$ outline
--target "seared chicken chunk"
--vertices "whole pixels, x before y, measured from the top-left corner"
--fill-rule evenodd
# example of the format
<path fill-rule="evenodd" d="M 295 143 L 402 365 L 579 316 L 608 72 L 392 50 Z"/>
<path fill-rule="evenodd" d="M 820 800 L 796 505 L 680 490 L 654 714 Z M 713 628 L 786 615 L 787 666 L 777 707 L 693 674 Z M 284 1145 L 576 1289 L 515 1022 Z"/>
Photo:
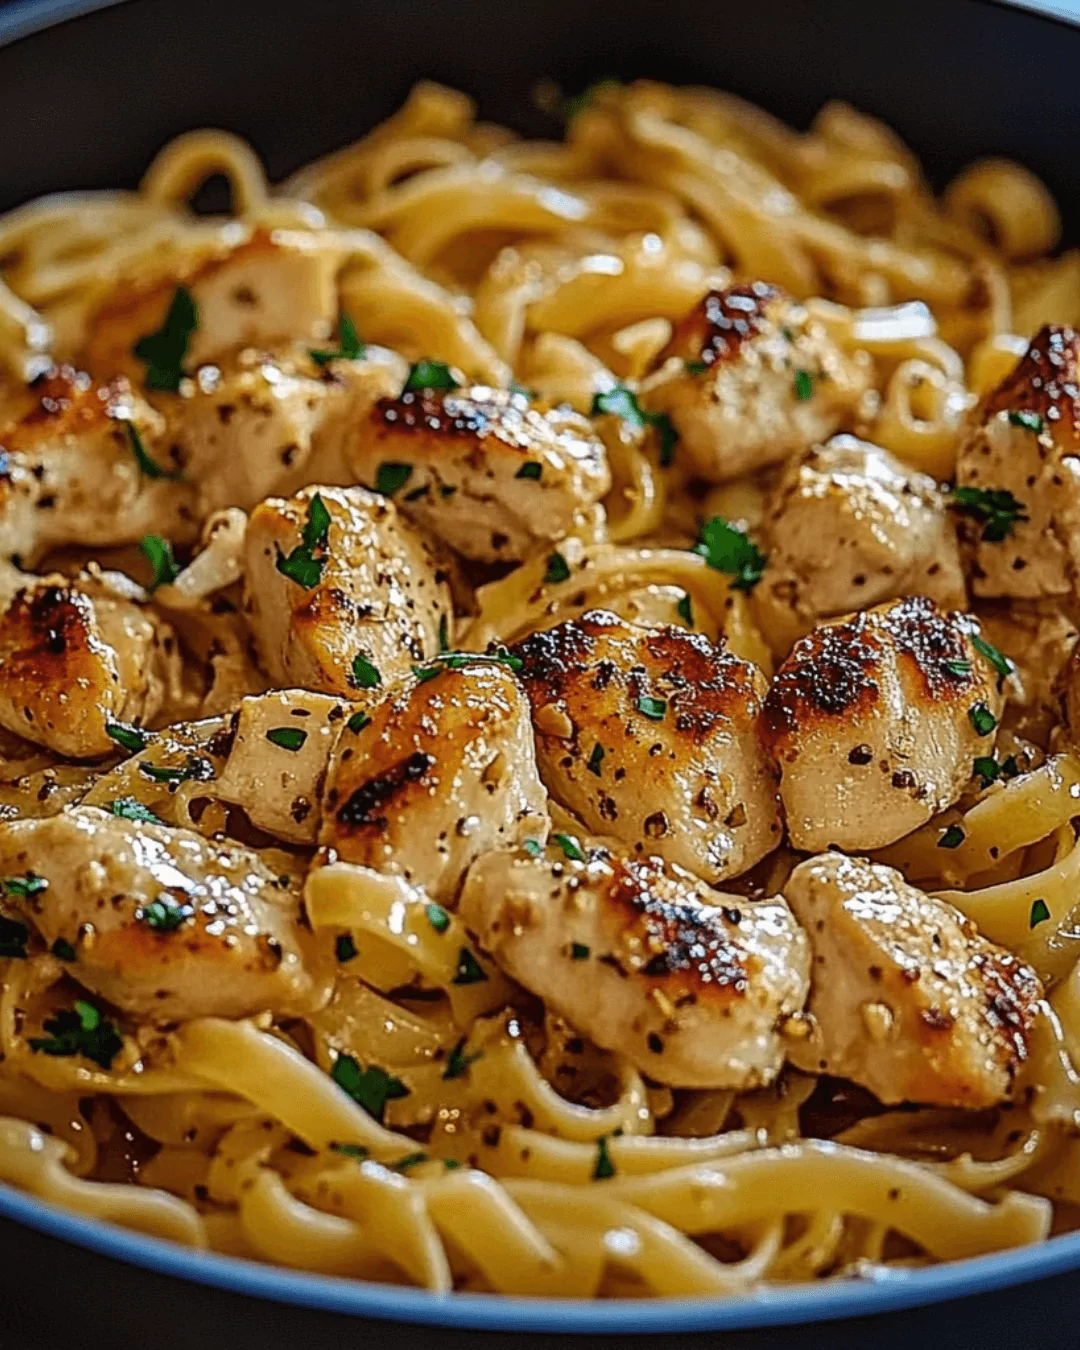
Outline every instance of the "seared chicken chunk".
<path fill-rule="evenodd" d="M 237 845 L 221 845 L 190 831 L 122 819 L 93 807 L 75 807 L 46 820 L 13 821 L 0 831 L 0 871 L 7 877 L 32 870 L 48 884 L 30 896 L 10 898 L 50 946 L 59 939 L 75 948 L 71 976 L 127 1013 L 161 1023 L 204 1016 L 240 1018 L 268 1009 L 280 1014 L 298 1013 L 312 1006 L 314 991 L 298 938 L 299 879 L 282 878 L 255 852 Z"/>
<path fill-rule="evenodd" d="M 610 835 L 641 853 L 657 854 L 712 883 L 749 869 L 781 841 L 776 773 L 762 745 L 761 714 L 768 683 L 761 671 L 700 636 L 675 627 L 644 629 L 601 609 L 551 629 L 530 635 L 513 649 L 524 663 L 520 675 L 532 702 L 539 768 L 548 790 L 595 832 Z"/>
<path fill-rule="evenodd" d="M 977 596 L 1031 598 L 1065 595 L 1080 596 L 1080 370 L 1078 366 L 1078 336 L 1071 328 L 1045 327 L 1035 337 L 1015 369 L 979 406 L 959 451 L 957 466 L 957 502 L 965 510 L 964 531 L 972 551 L 971 588 Z M 975 502 L 964 504 L 963 495 L 978 492 Z M 1000 513 L 987 516 L 987 507 Z"/>
<path fill-rule="evenodd" d="M 875 849 L 903 837 L 959 798 L 972 776 L 974 758 L 991 755 L 1004 701 L 991 661 L 972 644 L 979 631 L 978 621 L 968 614 L 941 612 L 925 597 L 910 597 L 819 627 L 796 644 L 774 678 L 765 705 L 765 739 L 781 770 L 781 795 L 792 845 L 814 852 L 834 846 L 848 850 Z"/>
<path fill-rule="evenodd" d="M 467 558 L 488 562 L 519 561 L 544 541 L 558 540 L 569 533 L 577 516 L 604 496 L 611 484 L 604 446 L 585 418 L 564 406 L 541 414 L 523 394 L 481 386 L 444 393 L 428 389 L 406 391 L 398 398 L 379 401 L 369 422 L 358 428 L 351 449 L 351 462 L 357 478 L 371 485 L 393 487 L 400 507 Z"/>
<path fill-rule="evenodd" d="M 117 746 L 106 731 L 115 722 L 149 723 L 178 690 L 180 682 L 180 658 L 175 636 L 170 627 L 126 592 L 138 589 L 117 579 L 113 586 L 107 574 L 102 579 L 89 577 L 70 583 L 61 577 L 25 578 L 0 615 L 0 726 L 73 759 L 93 758 L 114 752 Z"/>
<path fill-rule="evenodd" d="M 950 905 L 911 887 L 895 869 L 836 854 L 806 860 L 792 873 L 783 893 L 808 934 L 814 951 L 809 1008 L 813 1030 L 808 1040 L 792 1042 L 788 1055 L 797 1068 L 847 1078 L 869 1089 L 885 1104 L 909 1102 L 973 1108 L 989 1107 L 1009 1097 L 1016 1072 L 1027 1057 L 1032 1027 L 1043 992 L 1036 973 L 1010 953 L 983 938 L 972 922 Z"/>
<path fill-rule="evenodd" d="M 330 334 L 337 312 L 337 272 L 344 255 L 311 232 L 260 229 L 252 233 L 234 224 L 191 254 L 186 263 L 171 256 L 169 275 L 162 277 L 158 259 L 152 255 L 138 261 L 130 275 L 123 277 L 103 305 L 89 317 L 85 364 L 94 372 L 108 376 L 119 372 L 141 382 L 149 363 L 135 352 L 141 341 L 161 331 L 181 286 L 188 292 L 194 305 L 194 322 L 183 350 L 183 368 L 188 372 L 217 355 L 241 346 L 265 347 L 283 339 L 322 343 Z"/>
<path fill-rule="evenodd" d="M 480 854 L 494 848 L 512 848 L 525 839 L 543 839 L 547 829 L 546 797 L 536 770 L 527 699 L 511 673 L 502 664 L 480 660 L 440 669 L 432 677 L 408 682 L 372 710 L 369 724 L 351 717 L 340 739 L 327 774 L 319 842 L 344 860 L 385 872 L 397 872 L 443 903 L 453 903 L 466 867 Z"/>
<path fill-rule="evenodd" d="M 482 946 L 504 970 L 601 1047 L 621 1053 L 653 1080 L 673 1086 L 750 1089 L 772 1081 L 786 1053 L 780 1030 L 786 1018 L 802 1009 L 809 982 L 809 943 L 781 899 L 753 903 L 713 891 L 680 868 L 655 857 L 628 860 L 591 848 L 585 861 L 569 857 L 557 838 L 542 856 L 513 853 L 486 854 L 472 865 L 462 892 L 460 912 Z"/>
<path fill-rule="evenodd" d="M 844 434 L 811 451 L 800 463 L 791 466 L 779 485 L 761 533 L 770 564 L 753 596 L 754 610 L 776 651 L 784 652 L 819 621 L 905 595 L 927 595 L 943 608 L 964 608 L 966 596 L 956 533 L 941 491 L 930 477 L 909 469 L 880 447 Z"/>
<path fill-rule="evenodd" d="M 399 392 L 409 369 L 402 357 L 381 348 L 367 347 L 361 359 L 332 361 L 320 368 L 301 347 L 272 353 L 247 347 L 195 370 L 193 392 L 167 406 L 172 452 L 197 491 L 199 518 L 224 507 L 236 506 L 249 510 L 269 494 L 289 495 L 311 482 L 349 486 L 356 481 L 345 459 L 346 445 L 358 423 L 367 418 L 376 400 Z"/>
<path fill-rule="evenodd" d="M 230 727 L 228 759 L 213 784 L 216 797 L 242 807 L 253 824 L 266 832 L 291 843 L 314 846 L 318 832 L 318 803 L 330 755 L 353 707 L 329 696 L 300 689 L 278 690 L 243 699 Z"/>
<path fill-rule="evenodd" d="M 658 370 L 644 383 L 640 402 L 650 411 L 669 414 L 680 439 L 679 451 L 700 476 L 713 483 L 728 480 L 798 455 L 839 429 L 854 413 L 869 385 L 870 369 L 866 357 L 846 355 L 802 307 L 765 282 L 756 282 L 710 293 L 676 325 L 670 342 L 658 358 Z"/>
<path fill-rule="evenodd" d="M 1020 735 L 1043 746 L 1047 745 L 1053 728 L 1061 719 L 1061 689 L 1078 636 L 1076 623 L 1068 612 L 1069 602 L 1059 599 L 1028 603 L 1013 601 L 980 606 L 980 622 L 984 635 L 998 649 L 1009 657 L 1014 667 L 1004 721 L 1006 726 Z"/>
<path fill-rule="evenodd" d="M 193 537 L 195 529 L 190 487 L 166 476 L 152 477 L 140 463 L 139 452 L 144 450 L 153 470 L 169 476 L 178 466 L 162 451 L 163 420 L 119 378 L 103 386 L 70 367 L 57 368 L 39 378 L 15 400 L 8 419 L 0 418 L 0 559 L 18 558 L 22 565 L 33 565 L 51 548 L 69 543 L 90 546 L 132 543 L 151 531 L 179 540 Z"/>
<path fill-rule="evenodd" d="M 345 695 L 405 673 L 413 663 L 439 651 L 439 636 L 453 611 L 446 573 L 420 536 L 387 499 L 360 488 L 323 488 L 308 488 L 289 499 L 268 498 L 251 513 L 245 539 L 245 610 L 254 632 L 264 667 L 275 685 L 300 687 Z M 323 508 L 330 519 L 320 529 Z"/>

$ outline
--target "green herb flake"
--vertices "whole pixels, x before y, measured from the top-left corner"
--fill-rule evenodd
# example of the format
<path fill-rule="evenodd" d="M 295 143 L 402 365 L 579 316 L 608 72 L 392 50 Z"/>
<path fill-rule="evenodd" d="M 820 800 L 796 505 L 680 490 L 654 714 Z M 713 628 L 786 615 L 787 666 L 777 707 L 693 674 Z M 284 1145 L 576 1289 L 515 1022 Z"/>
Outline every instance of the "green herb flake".
<path fill-rule="evenodd" d="M 67 962 L 74 962 L 77 958 L 77 953 L 75 947 L 65 939 L 59 938 L 52 944 L 51 951 L 52 955 L 58 959 Z"/>
<path fill-rule="evenodd" d="M 361 358 L 365 353 L 365 346 L 360 340 L 354 323 L 346 312 L 340 311 L 338 323 L 338 349 L 309 349 L 309 355 L 319 366 L 325 366 L 335 359 L 353 360 Z"/>
<path fill-rule="evenodd" d="M 597 1155 L 592 1174 L 592 1180 L 598 1180 L 610 1179 L 616 1175 L 616 1169 L 610 1155 L 607 1136 L 602 1136 L 597 1143 Z"/>
<path fill-rule="evenodd" d="M 1029 928 L 1033 929 L 1040 924 L 1050 919 L 1050 912 L 1045 900 L 1040 898 L 1033 901 L 1030 912 Z"/>
<path fill-rule="evenodd" d="M 949 674 L 957 678 L 963 678 L 971 674 L 972 669 L 972 665 L 970 661 L 961 659 L 943 662 L 943 669 Z"/>
<path fill-rule="evenodd" d="M 441 654 L 449 651 L 449 616 L 444 612 L 440 617 L 438 632 L 439 649 Z"/>
<path fill-rule="evenodd" d="M 533 857 L 539 857 L 543 851 L 543 846 L 539 840 L 531 839 L 526 839 L 523 843 L 523 847 L 528 854 Z"/>
<path fill-rule="evenodd" d="M 50 1034 L 46 1037 L 31 1038 L 28 1043 L 33 1051 L 56 1057 L 84 1056 L 107 1070 L 124 1045 L 116 1027 L 92 1004 L 83 1000 L 76 1000 L 72 1009 L 64 1009 L 44 1022 L 43 1029 Z"/>
<path fill-rule="evenodd" d="M 562 104 L 563 119 L 568 123 L 578 116 L 592 104 L 599 93 L 606 89 L 616 89 L 621 86 L 621 82 L 612 78 L 608 78 L 591 84 L 580 94 L 564 97 Z"/>
<path fill-rule="evenodd" d="M 605 751 L 602 745 L 598 741 L 593 749 L 586 766 L 589 772 L 598 777 L 602 776 L 602 762 L 605 755 Z"/>
<path fill-rule="evenodd" d="M 105 731 L 108 736 L 124 749 L 132 753 L 137 753 L 145 749 L 148 742 L 148 737 L 144 732 L 137 728 L 127 724 L 117 722 L 107 721 L 105 727 Z"/>
<path fill-rule="evenodd" d="M 945 829 L 937 842 L 937 847 L 951 850 L 961 846 L 966 836 L 964 830 L 957 824 L 952 824 Z"/>
<path fill-rule="evenodd" d="M 991 734 L 997 726 L 997 719 L 985 703 L 979 702 L 972 706 L 968 711 L 968 717 L 976 733 L 981 737 Z"/>
<path fill-rule="evenodd" d="M 183 367 L 191 337 L 198 327 L 198 310 L 190 291 L 181 285 L 175 292 L 162 325 L 156 332 L 140 338 L 133 348 L 134 354 L 146 367 L 144 382 L 148 389 L 166 392 L 177 392 L 185 375 Z"/>
<path fill-rule="evenodd" d="M 634 392 L 624 385 L 617 385 L 612 389 L 595 394 L 590 413 L 594 417 L 604 414 L 617 416 L 629 425 L 641 430 L 652 428 L 656 431 L 659 450 L 659 463 L 665 468 L 672 463 L 679 436 L 668 414 L 653 412 L 642 408 Z"/>
<path fill-rule="evenodd" d="M 589 946 L 575 941 L 571 946 L 571 958 L 575 961 L 585 960 L 589 958 L 591 950 Z"/>
<path fill-rule="evenodd" d="M 126 419 L 124 423 L 132 452 L 141 471 L 146 478 L 157 479 L 179 480 L 181 475 L 164 469 L 155 462 L 146 449 L 139 432 L 132 421 Z"/>
<path fill-rule="evenodd" d="M 794 377 L 794 387 L 796 398 L 800 401 L 809 400 L 813 395 L 813 378 L 809 371 L 802 369 L 796 369 Z"/>
<path fill-rule="evenodd" d="M 710 568 L 732 576 L 732 588 L 750 593 L 761 579 L 767 560 L 766 556 L 746 534 L 716 515 L 702 524 L 698 541 L 692 550 L 704 559 Z"/>
<path fill-rule="evenodd" d="M 150 563 L 152 570 L 152 578 L 149 590 L 154 591 L 163 585 L 171 584 L 181 572 L 175 561 L 171 544 L 168 540 L 156 535 L 146 535 L 141 541 L 140 548 Z"/>
<path fill-rule="evenodd" d="M 369 689 L 377 687 L 382 683 L 381 675 L 378 669 L 363 652 L 356 654 L 352 664 L 352 681 L 358 688 Z"/>
<path fill-rule="evenodd" d="M 335 952 L 336 960 L 340 963 L 346 963 L 354 959 L 359 953 L 352 935 L 346 933 L 338 936 L 335 943 Z"/>
<path fill-rule="evenodd" d="M 430 1155 L 421 1151 L 417 1151 L 404 1157 L 391 1165 L 393 1169 L 399 1172 L 405 1172 L 416 1166 L 424 1163 L 430 1161 Z"/>
<path fill-rule="evenodd" d="M 422 682 L 432 680 L 444 670 L 457 670 L 476 663 L 502 665 L 516 673 L 522 671 L 524 664 L 522 658 L 502 648 L 496 648 L 483 653 L 476 652 L 448 651 L 442 653 L 427 665 L 413 665 L 412 670 L 415 677 Z"/>
<path fill-rule="evenodd" d="M 555 833 L 550 837 L 562 850 L 566 858 L 576 861 L 585 861 L 586 856 L 579 842 L 574 836 L 563 833 Z"/>
<path fill-rule="evenodd" d="M 667 705 L 666 700 L 649 696 L 642 695 L 636 701 L 636 706 L 641 713 L 651 720 L 658 721 L 663 720 L 666 713 Z"/>
<path fill-rule="evenodd" d="M 462 1037 L 451 1050 L 442 1078 L 447 1081 L 459 1078 L 466 1074 L 471 1064 L 483 1057 L 483 1051 L 476 1051 L 470 1054 L 466 1054 L 465 1049 L 467 1041 L 467 1037 Z"/>
<path fill-rule="evenodd" d="M 47 889 L 49 884 L 47 880 L 30 870 L 21 875 L 4 878 L 2 882 L 2 894 L 24 898 L 31 898 L 42 893 Z"/>
<path fill-rule="evenodd" d="M 194 916 L 194 907 L 189 904 L 179 904 L 163 896 L 137 911 L 136 917 L 154 931 L 163 934 L 171 934 L 178 930 L 183 924 Z"/>
<path fill-rule="evenodd" d="M 544 577 L 545 583 L 554 584 L 564 582 L 570 578 L 571 574 L 570 568 L 562 554 L 556 551 L 549 556 Z"/>
<path fill-rule="evenodd" d="M 437 933 L 442 934 L 448 930 L 451 921 L 448 911 L 438 903 L 430 902 L 425 907 L 425 914 L 431 926 Z"/>
<path fill-rule="evenodd" d="M 411 464 L 399 462 L 384 462 L 379 465 L 376 475 L 375 486 L 376 492 L 391 497 L 403 487 L 412 476 L 413 468 Z"/>
<path fill-rule="evenodd" d="M 1012 661 L 997 648 L 987 641 L 979 633 L 972 633 L 969 637 L 974 648 L 989 661 L 999 677 L 999 689 L 1001 684 L 1012 672 L 1014 668 Z"/>
<path fill-rule="evenodd" d="M 30 936 L 29 926 L 19 921 L 5 916 L 0 916 L 0 959 L 27 959 L 27 946 Z"/>
<path fill-rule="evenodd" d="M 542 475 L 542 463 L 539 461 L 530 460 L 521 465 L 515 475 L 515 479 L 539 481 Z"/>
<path fill-rule="evenodd" d="M 273 744 L 278 747 L 291 752 L 298 752 L 306 742 L 308 733 L 304 730 L 296 727 L 281 727 L 268 730 L 266 734 L 266 739 Z"/>
<path fill-rule="evenodd" d="M 279 572 L 305 589 L 313 589 L 320 581 L 326 564 L 330 519 L 330 514 L 321 495 L 316 492 L 309 501 L 306 521 L 302 534 L 301 543 L 287 555 L 277 550 L 276 567 Z"/>
<path fill-rule="evenodd" d="M 348 719 L 346 723 L 347 729 L 353 733 L 358 733 L 369 725 L 372 719 L 365 711 L 356 711 Z"/>
<path fill-rule="evenodd" d="M 365 1146 L 347 1143 L 330 1143 L 329 1149 L 335 1152 L 358 1161 L 362 1161 L 370 1157 L 370 1150 Z"/>
<path fill-rule="evenodd" d="M 1024 513 L 1024 505 L 1007 489 L 985 489 L 967 486 L 955 487 L 952 494 L 952 506 L 961 513 L 982 522 L 981 540 L 989 542 L 1001 542 L 1011 534 L 1016 523 L 1026 521 L 1030 518 Z"/>
<path fill-rule="evenodd" d="M 676 608 L 678 614 L 688 627 L 693 628 L 694 624 L 691 595 L 685 591 Z"/>
<path fill-rule="evenodd" d="M 412 365 L 403 392 L 429 391 L 453 391 L 460 387 L 459 383 L 453 375 L 448 365 L 437 361 L 422 360 Z"/>
<path fill-rule="evenodd" d="M 684 362 L 685 370 L 690 374 L 695 376 L 703 374 L 709 369 L 709 363 L 703 360 L 697 360 L 693 361 L 688 361 Z"/>
<path fill-rule="evenodd" d="M 352 1099 L 377 1121 L 382 1122 L 387 1102 L 409 1096 L 409 1090 L 400 1080 L 375 1064 L 362 1071 L 357 1060 L 347 1053 L 340 1053 L 334 1063 L 331 1073 L 332 1080 Z"/>
<path fill-rule="evenodd" d="M 111 814 L 119 818 L 142 823 L 161 824 L 165 823 L 158 816 L 134 797 L 128 796 L 114 799 L 110 805 Z"/>
<path fill-rule="evenodd" d="M 1044 430 L 1044 422 L 1042 416 L 1034 411 L 1026 410 L 1013 410 L 1008 413 L 1008 423 L 1038 435 Z"/>
<path fill-rule="evenodd" d="M 451 982 L 458 986 L 466 986 L 487 981 L 488 976 L 471 952 L 467 948 L 461 947 L 459 954 L 455 973 Z"/>

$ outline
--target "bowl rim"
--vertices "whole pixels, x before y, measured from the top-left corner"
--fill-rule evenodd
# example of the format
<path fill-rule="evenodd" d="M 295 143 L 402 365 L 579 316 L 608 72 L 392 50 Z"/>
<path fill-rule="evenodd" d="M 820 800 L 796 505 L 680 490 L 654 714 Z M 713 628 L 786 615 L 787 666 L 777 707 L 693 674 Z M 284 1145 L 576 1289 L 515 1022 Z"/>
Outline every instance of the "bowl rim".
<path fill-rule="evenodd" d="M 768 1288 L 744 1295 L 687 1299 L 612 1300 L 552 1299 L 493 1294 L 435 1293 L 421 1289 L 310 1273 L 186 1247 L 78 1214 L 0 1182 L 0 1218 L 19 1223 L 54 1239 L 153 1272 L 245 1296 L 345 1315 L 471 1330 L 597 1334 L 745 1330 L 874 1315 L 992 1292 L 1080 1269 L 1080 1230 L 1034 1245 L 920 1269 L 885 1269 L 866 1278 Z M 133 0 L 11 0 L 0 12 L 0 48 L 55 25 Z M 1026 10 L 1033 19 L 1080 28 L 1080 6 L 1069 0 L 981 0 L 999 7 Z"/>

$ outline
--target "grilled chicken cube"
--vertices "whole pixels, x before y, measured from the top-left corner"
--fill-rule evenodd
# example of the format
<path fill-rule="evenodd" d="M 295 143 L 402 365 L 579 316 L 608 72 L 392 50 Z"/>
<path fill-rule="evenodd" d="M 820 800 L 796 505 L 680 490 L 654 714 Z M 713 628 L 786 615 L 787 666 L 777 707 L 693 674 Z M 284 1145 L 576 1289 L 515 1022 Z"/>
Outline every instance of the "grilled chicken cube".
<path fill-rule="evenodd" d="M 330 696 L 301 689 L 277 690 L 243 699 L 231 723 L 227 763 L 214 782 L 215 796 L 242 807 L 252 823 L 269 834 L 296 845 L 315 845 L 318 833 L 318 804 L 329 759 L 352 706 Z"/>
<path fill-rule="evenodd" d="M 132 597 L 139 589 L 107 574 L 68 582 L 63 577 L 25 578 L 0 615 L 0 726 L 66 757 L 80 759 L 99 757 L 117 750 L 106 729 L 113 723 L 149 723 L 178 693 L 181 679 L 180 656 L 173 629 Z"/>
<path fill-rule="evenodd" d="M 1048 744 L 1054 727 L 1060 723 L 1062 711 L 1061 697 L 1062 685 L 1068 682 L 1066 672 L 1078 638 L 1077 624 L 1069 612 L 1069 602 L 1060 599 L 1043 601 L 986 603 L 980 606 L 980 624 L 984 635 L 993 646 L 1008 656 L 1013 666 L 1005 724 L 1019 735 L 1044 747 Z"/>
<path fill-rule="evenodd" d="M 407 672 L 412 664 L 440 651 L 440 637 L 453 613 L 447 573 L 412 525 L 401 519 L 391 501 L 360 488 L 311 487 L 288 499 L 269 498 L 252 511 L 245 536 L 245 611 L 255 635 L 263 666 L 275 685 L 304 688 L 346 696 Z M 320 529 L 323 507 L 329 521 Z"/>
<path fill-rule="evenodd" d="M 905 595 L 927 595 L 943 608 L 965 608 L 966 592 L 954 524 L 946 508 L 945 498 L 932 478 L 909 469 L 880 447 L 844 434 L 811 451 L 800 463 L 791 465 L 777 489 L 761 533 L 770 564 L 753 595 L 754 611 L 776 651 L 784 652 L 818 622 Z"/>
<path fill-rule="evenodd" d="M 817 852 L 833 846 L 850 851 L 879 848 L 902 837 L 957 800 L 971 779 L 974 759 L 992 754 L 1004 700 L 992 662 L 972 642 L 980 633 L 977 619 L 957 612 L 943 613 L 925 597 L 910 597 L 820 626 L 796 644 L 772 681 L 765 705 L 765 737 L 781 771 L 781 793 L 790 841 L 796 848 Z"/>
<path fill-rule="evenodd" d="M 153 255 L 139 261 L 129 276 L 122 277 L 104 304 L 88 317 L 85 361 L 89 370 L 108 376 L 120 372 L 141 384 L 149 364 L 135 352 L 141 342 L 160 332 L 182 287 L 194 303 L 194 323 L 183 349 L 183 369 L 187 373 L 220 354 L 241 346 L 265 347 L 286 340 L 324 344 L 335 321 L 338 305 L 336 277 L 344 254 L 310 232 L 260 229 L 252 233 L 233 225 L 196 249 L 178 271 L 173 260 L 170 274 L 162 277 L 158 260 Z"/>
<path fill-rule="evenodd" d="M 566 537 L 578 517 L 607 493 L 611 483 L 604 446 L 586 418 L 564 406 L 544 413 L 532 408 L 525 394 L 477 386 L 444 393 L 431 390 L 407 390 L 399 398 L 380 400 L 369 422 L 358 428 L 351 446 L 351 463 L 358 480 L 394 492 L 399 508 L 427 527 L 465 557 L 484 562 L 520 561 L 541 543 Z"/>
<path fill-rule="evenodd" d="M 171 475 L 178 467 L 162 450 L 163 420 L 120 378 L 102 386 L 71 367 L 58 367 L 40 377 L 15 399 L 8 418 L 0 418 L 0 559 L 16 558 L 22 566 L 34 565 L 50 548 L 70 544 L 102 546 L 135 542 L 148 532 L 160 533 L 178 541 L 195 535 L 190 487 L 171 478 L 150 476 L 155 471 Z M 140 463 L 138 449 L 150 459 L 150 475 Z"/>
<path fill-rule="evenodd" d="M 169 406 L 170 446 L 198 494 L 198 514 L 201 519 L 220 508 L 236 506 L 249 510 L 270 494 L 290 495 L 310 482 L 348 486 L 356 481 L 343 455 L 356 424 L 368 417 L 376 400 L 399 392 L 409 368 L 402 357 L 381 348 L 368 347 L 361 359 L 332 361 L 321 368 L 300 348 L 273 353 L 247 348 L 195 370 L 193 392 Z"/>
<path fill-rule="evenodd" d="M 314 1006 L 314 986 L 305 966 L 298 929 L 300 877 L 280 876 L 257 852 L 237 845 L 216 843 L 192 831 L 122 819 L 93 807 L 74 807 L 46 820 L 11 821 L 0 832 L 0 872 L 7 876 L 34 872 L 48 884 L 31 895 L 8 897 L 50 946 L 59 939 L 73 946 L 77 955 L 68 968 L 73 978 L 133 1016 L 163 1023 L 205 1016 L 241 1018 L 267 1010 L 280 1014 L 297 1014 Z"/>
<path fill-rule="evenodd" d="M 620 1053 L 655 1081 L 675 1087 L 752 1089 L 772 1081 L 784 1061 L 784 1020 L 804 1007 L 809 977 L 809 944 L 782 899 L 754 902 L 712 891 L 682 869 L 655 857 L 628 860 L 556 835 L 543 856 L 507 852 L 483 855 L 469 868 L 459 910 L 480 943 L 502 969 L 599 1046 Z"/>
<path fill-rule="evenodd" d="M 546 796 L 537 775 L 527 699 L 511 672 L 500 663 L 479 661 L 438 667 L 434 676 L 406 683 L 373 709 L 368 725 L 350 717 L 327 772 L 319 842 L 345 861 L 399 874 L 442 903 L 453 904 L 465 870 L 480 853 L 547 836 Z"/>
<path fill-rule="evenodd" d="M 792 1042 L 788 1057 L 800 1069 L 846 1078 L 869 1089 L 885 1104 L 908 1102 L 978 1109 L 1008 1100 L 1017 1070 L 1027 1057 L 1032 1028 L 1043 993 L 1037 974 L 1012 954 L 982 938 L 974 924 L 948 903 L 919 892 L 892 868 L 834 854 L 809 859 L 794 870 L 783 892 L 808 935 L 814 952 L 809 1006 L 813 1031 L 807 1040 Z"/>
<path fill-rule="evenodd" d="M 956 501 L 964 513 L 963 531 L 971 550 L 970 585 L 975 596 L 1031 599 L 1054 596 L 1080 596 L 1080 375 L 1077 334 L 1071 328 L 1045 327 L 1037 334 L 1013 372 L 978 406 L 958 453 Z"/>
<path fill-rule="evenodd" d="M 777 775 L 762 745 L 761 715 L 768 682 L 758 668 L 684 628 L 642 628 L 601 609 L 551 629 L 534 633 L 512 649 L 524 663 L 520 675 L 532 702 L 539 768 L 547 789 L 593 832 L 612 836 L 641 854 L 655 854 L 713 883 L 748 870 L 781 841 Z"/>
<path fill-rule="evenodd" d="M 640 402 L 651 412 L 669 414 L 680 439 L 678 452 L 704 480 L 724 482 L 801 454 L 851 421 L 871 381 L 869 359 L 844 353 L 801 306 L 767 283 L 756 282 L 710 293 L 676 325 L 670 343 L 659 355 L 656 370 L 643 384 Z"/>

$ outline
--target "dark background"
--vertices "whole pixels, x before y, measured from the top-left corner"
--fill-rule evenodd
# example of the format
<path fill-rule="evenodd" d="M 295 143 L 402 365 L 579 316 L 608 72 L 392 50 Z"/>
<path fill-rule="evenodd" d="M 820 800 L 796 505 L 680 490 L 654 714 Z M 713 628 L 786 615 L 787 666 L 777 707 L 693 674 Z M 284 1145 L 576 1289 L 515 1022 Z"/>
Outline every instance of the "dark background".
<path fill-rule="evenodd" d="M 351 140 L 398 105 L 415 77 L 434 77 L 479 94 L 483 113 L 535 134 L 556 130 L 529 102 L 536 80 L 548 75 L 574 91 L 605 75 L 716 84 L 752 98 L 797 124 L 806 124 L 826 97 L 841 96 L 893 124 L 919 153 L 937 183 L 975 156 L 997 152 L 1025 161 L 1046 179 L 1063 205 L 1069 237 L 1080 238 L 1080 31 L 978 0 L 468 0 L 137 0 L 0 49 L 0 210 L 48 190 L 133 184 L 164 140 L 193 125 L 219 125 L 251 138 L 276 178 L 317 154 Z M 390 1350 L 427 1346 L 546 1350 L 561 1338 L 395 1327 L 260 1303 L 139 1271 L 0 1220 L 0 1350 L 151 1350 L 225 1346 L 230 1350 L 328 1350 L 371 1343 Z M 966 1347 L 1080 1348 L 1080 1277 L 1065 1276 L 1002 1293 L 874 1319 L 757 1333 L 695 1334 L 693 1341 L 732 1350 Z M 626 1338 L 592 1338 L 592 1343 L 615 1350 Z"/>

